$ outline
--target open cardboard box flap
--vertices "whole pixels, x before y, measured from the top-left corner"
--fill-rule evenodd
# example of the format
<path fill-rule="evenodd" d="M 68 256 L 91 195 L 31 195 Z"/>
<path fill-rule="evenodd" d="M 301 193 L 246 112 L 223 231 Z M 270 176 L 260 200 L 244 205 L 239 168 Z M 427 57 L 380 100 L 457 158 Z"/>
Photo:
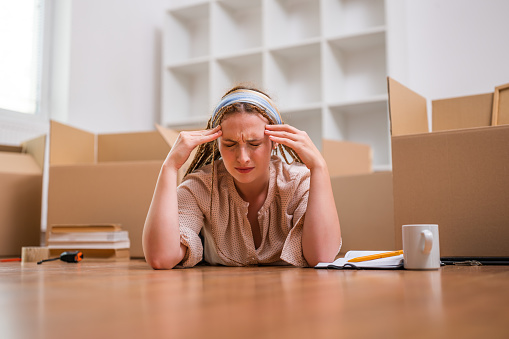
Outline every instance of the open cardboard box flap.
<path fill-rule="evenodd" d="M 481 127 L 487 127 L 491 125 L 491 119 L 493 103 L 493 93 L 487 93 L 473 95 L 442 99 L 432 101 L 432 132 Z M 425 98 L 401 84 L 388 76 L 389 107 L 391 130 L 391 136 L 409 135 L 429 132 L 428 125 L 427 104 Z"/>
<path fill-rule="evenodd" d="M 92 164 L 105 162 L 132 161 L 163 160 L 165 158 L 178 135 L 178 132 L 157 125 L 157 131 L 130 133 L 100 134 L 96 135 L 92 133 L 60 123 L 51 120 L 50 166 L 62 165 Z"/>
<path fill-rule="evenodd" d="M 409 89 L 388 76 L 389 108 L 391 127 L 391 135 L 394 136 L 415 134 L 428 132 L 428 123 L 426 99 L 415 92 Z"/>
<path fill-rule="evenodd" d="M 50 121 L 50 165 L 67 165 L 93 163 L 95 162 L 95 135 L 77 128 L 72 127 L 55 121 Z"/>
<path fill-rule="evenodd" d="M 46 136 L 44 135 L 24 142 L 19 146 L 0 146 L 0 173 L 35 174 L 42 174 L 44 165 L 44 157 Z"/>
<path fill-rule="evenodd" d="M 493 93 L 482 94 L 437 100 L 432 101 L 432 131 L 441 131 L 446 130 L 461 129 L 491 126 L 491 120 L 493 101 Z"/>

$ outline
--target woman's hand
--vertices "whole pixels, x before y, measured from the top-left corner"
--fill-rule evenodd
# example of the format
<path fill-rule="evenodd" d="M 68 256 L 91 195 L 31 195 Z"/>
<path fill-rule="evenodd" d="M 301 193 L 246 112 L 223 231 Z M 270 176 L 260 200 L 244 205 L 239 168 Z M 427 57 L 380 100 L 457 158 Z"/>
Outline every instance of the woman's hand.
<path fill-rule="evenodd" d="M 306 133 L 288 125 L 267 125 L 265 132 L 273 142 L 277 142 L 290 147 L 296 152 L 304 163 L 310 170 L 310 178 L 308 202 L 304 222 L 302 234 L 302 252 L 308 264 L 312 267 L 321 262 L 329 262 L 333 261 L 340 248 L 341 238 L 341 234 L 338 216 L 328 171 L 323 157 Z"/>
<path fill-rule="evenodd" d="M 178 137 L 171 149 L 165 161 L 164 166 L 171 166 L 177 170 L 181 168 L 187 160 L 195 148 L 200 145 L 214 140 L 218 138 L 222 135 L 221 126 L 219 125 L 212 129 L 196 131 L 184 131 L 180 132 Z"/>
<path fill-rule="evenodd" d="M 266 125 L 265 134 L 267 134 L 272 141 L 291 147 L 298 155 L 307 167 L 311 170 L 320 167 L 326 167 L 325 161 L 322 155 L 311 140 L 307 133 L 287 124 L 280 125 L 274 124 L 276 125 Z"/>

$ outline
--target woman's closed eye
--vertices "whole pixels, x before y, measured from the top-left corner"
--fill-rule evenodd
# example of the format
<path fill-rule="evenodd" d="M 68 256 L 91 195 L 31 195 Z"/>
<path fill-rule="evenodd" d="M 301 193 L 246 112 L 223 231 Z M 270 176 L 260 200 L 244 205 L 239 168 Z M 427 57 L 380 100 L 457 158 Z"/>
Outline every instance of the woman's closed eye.
<path fill-rule="evenodd" d="M 250 142 L 249 145 L 253 147 L 258 147 L 262 145 L 262 143 L 260 142 Z M 230 148 L 237 145 L 237 143 L 231 143 L 225 142 L 227 143 L 223 143 L 224 146 Z"/>

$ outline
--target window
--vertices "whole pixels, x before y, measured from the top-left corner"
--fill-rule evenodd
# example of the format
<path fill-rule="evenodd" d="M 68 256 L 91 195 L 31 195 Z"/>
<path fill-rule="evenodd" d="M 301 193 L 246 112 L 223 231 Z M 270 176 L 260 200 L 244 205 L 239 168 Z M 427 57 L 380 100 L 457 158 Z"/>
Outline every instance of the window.
<path fill-rule="evenodd" d="M 0 0 L 0 111 L 18 112 L 27 115 L 37 115 L 40 109 L 42 61 L 42 51 L 44 7 L 44 0 Z"/>

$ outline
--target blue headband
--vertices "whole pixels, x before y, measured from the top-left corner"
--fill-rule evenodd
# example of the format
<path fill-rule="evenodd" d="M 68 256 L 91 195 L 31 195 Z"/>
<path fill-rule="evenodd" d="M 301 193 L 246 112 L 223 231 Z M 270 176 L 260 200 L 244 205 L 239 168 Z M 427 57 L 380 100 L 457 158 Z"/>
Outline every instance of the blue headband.
<path fill-rule="evenodd" d="M 278 124 L 282 124 L 282 120 L 279 112 L 273 103 L 271 99 L 261 93 L 252 90 L 244 89 L 240 89 L 233 92 L 222 98 L 222 99 L 216 107 L 212 116 L 212 127 L 217 127 L 217 118 L 224 109 L 232 104 L 239 102 L 252 104 L 256 106 L 265 111 L 271 119 Z"/>

